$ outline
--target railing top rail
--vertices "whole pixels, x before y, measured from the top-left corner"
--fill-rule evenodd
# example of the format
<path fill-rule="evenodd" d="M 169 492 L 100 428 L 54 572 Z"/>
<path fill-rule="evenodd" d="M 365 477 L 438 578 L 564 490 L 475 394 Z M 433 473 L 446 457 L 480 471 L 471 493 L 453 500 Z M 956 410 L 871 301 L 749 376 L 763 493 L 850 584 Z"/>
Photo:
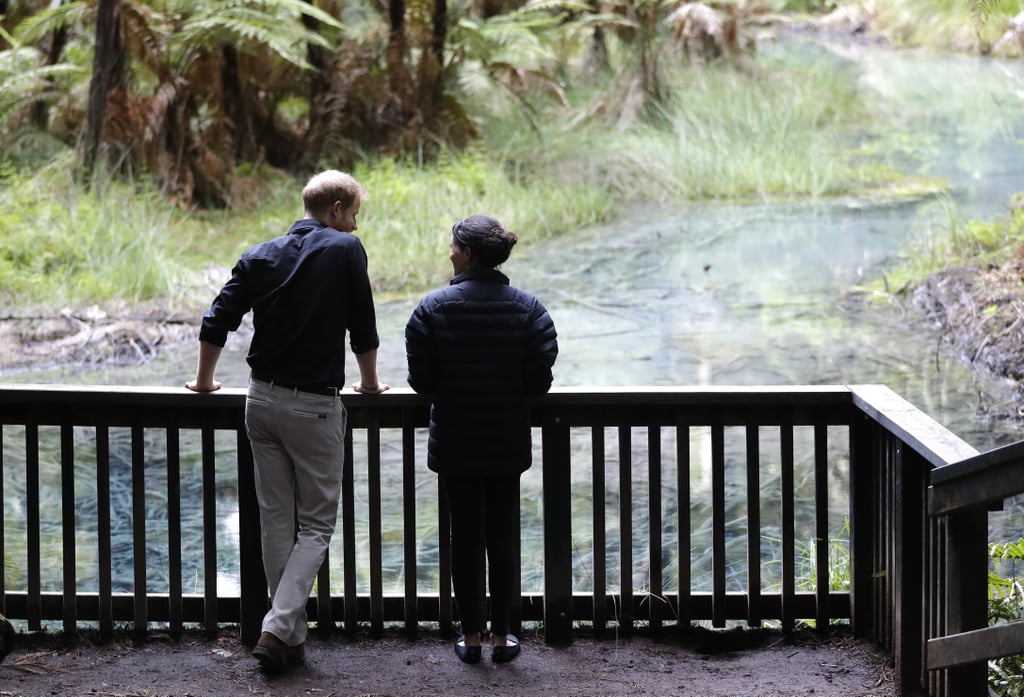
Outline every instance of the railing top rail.
<path fill-rule="evenodd" d="M 536 401 L 546 408 L 567 408 L 578 414 L 582 408 L 633 409 L 639 408 L 668 409 L 677 407 L 701 416 L 700 408 L 713 409 L 730 423 L 743 423 L 755 412 L 755 423 L 771 423 L 775 417 L 798 414 L 801 423 L 817 422 L 848 423 L 847 409 L 854 408 L 864 413 L 897 436 L 936 468 L 979 455 L 976 450 L 884 385 L 796 385 L 718 386 L 581 386 L 557 387 Z M 133 421 L 141 409 L 178 410 L 181 427 L 196 425 L 202 413 L 223 420 L 243 405 L 246 391 L 243 387 L 227 387 L 217 392 L 198 395 L 178 386 L 60 385 L 0 383 L 0 408 L 15 416 L 28 407 L 68 406 L 70 401 L 78 411 L 91 407 L 114 410 Z M 425 418 L 429 398 L 402 386 L 380 395 L 361 395 L 345 389 L 340 395 L 346 404 L 379 426 L 391 427 L 413 423 L 401 420 L 403 411 L 422 409 L 416 420 Z M 352 425 L 365 426 L 360 417 Z M 775 412 L 780 407 L 794 411 Z"/>
<path fill-rule="evenodd" d="M 936 469 L 931 473 L 931 481 L 933 485 L 942 484 L 963 478 L 967 478 L 987 468 L 1013 462 L 1024 462 L 1024 441 L 1018 441 L 1013 443 L 990 450 Z M 1017 491 L 1007 495 L 1012 496 L 1021 492 Z"/>
<path fill-rule="evenodd" d="M 1024 440 L 1006 446 L 1000 447 L 953 464 L 937 468 L 931 472 L 929 499 L 929 514 L 934 515 L 946 515 L 1001 503 L 1008 498 L 1024 492 Z"/>
<path fill-rule="evenodd" d="M 904 442 L 934 467 L 940 467 L 977 455 L 978 451 L 923 412 L 884 385 L 851 385 L 854 405 Z"/>
<path fill-rule="evenodd" d="M 786 385 L 782 386 L 704 386 L 554 387 L 542 400 L 558 405 L 629 404 L 634 405 L 638 402 L 654 405 L 679 404 L 718 404 L 747 405 L 770 404 L 819 404 L 823 403 L 848 404 L 850 400 L 850 386 Z M 65 401 L 68 393 L 73 392 L 78 402 L 95 404 L 115 400 L 122 405 L 126 401 L 139 403 L 154 399 L 164 403 L 169 399 L 190 399 L 233 400 L 245 397 L 246 388 L 226 387 L 216 392 L 200 395 L 188 391 L 183 387 L 158 386 L 85 385 L 8 383 L 0 385 L 0 403 L 45 404 Z M 380 395 L 362 395 L 346 390 L 340 394 L 344 400 L 357 400 L 359 404 L 399 407 L 420 404 L 429 399 L 406 388 L 394 388 Z"/>

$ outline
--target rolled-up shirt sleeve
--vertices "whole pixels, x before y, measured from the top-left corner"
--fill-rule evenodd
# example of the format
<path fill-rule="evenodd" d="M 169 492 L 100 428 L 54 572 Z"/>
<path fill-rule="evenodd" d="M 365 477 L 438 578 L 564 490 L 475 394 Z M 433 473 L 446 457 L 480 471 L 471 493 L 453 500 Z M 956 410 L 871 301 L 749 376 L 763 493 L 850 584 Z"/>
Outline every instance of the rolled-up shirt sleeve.
<path fill-rule="evenodd" d="M 238 329 L 244 316 L 252 307 L 252 300 L 246 288 L 244 258 L 238 261 L 232 270 L 231 277 L 224 285 L 210 307 L 203 315 L 199 336 L 199 340 L 221 347 L 225 345 L 229 333 Z"/>
<path fill-rule="evenodd" d="M 350 290 L 351 306 L 349 320 L 349 335 L 351 349 L 356 355 L 378 348 L 380 343 L 377 327 L 372 289 L 368 273 L 368 259 L 364 248 L 359 244 L 359 254 L 349 255 L 351 261 L 348 271 L 350 282 Z"/>

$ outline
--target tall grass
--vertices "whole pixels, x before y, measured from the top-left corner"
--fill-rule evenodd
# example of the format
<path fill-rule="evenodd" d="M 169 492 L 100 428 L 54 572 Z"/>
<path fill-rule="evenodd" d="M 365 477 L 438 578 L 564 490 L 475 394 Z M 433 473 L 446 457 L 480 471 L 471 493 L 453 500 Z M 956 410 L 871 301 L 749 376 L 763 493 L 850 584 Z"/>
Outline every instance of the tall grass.
<path fill-rule="evenodd" d="M 361 210 L 360 233 L 368 252 L 375 282 L 386 291 L 414 290 L 435 285 L 449 276 L 448 246 L 452 224 L 476 212 L 492 215 L 517 234 L 522 242 L 529 244 L 609 219 L 612 214 L 612 203 L 604 192 L 591 183 L 540 177 L 525 179 L 509 176 L 495 158 L 478 151 L 457 155 L 446 155 L 427 169 L 413 163 L 384 161 L 358 167 L 355 174 L 368 190 L 369 199 Z"/>
<path fill-rule="evenodd" d="M 664 199 L 734 198 L 792 196 L 827 196 L 856 190 L 865 184 L 863 173 L 843 150 L 851 127 L 865 118 L 858 103 L 854 81 L 837 80 L 835 76 L 813 66 L 799 67 L 786 63 L 771 69 L 750 72 L 731 69 L 710 69 L 688 72 L 673 89 L 673 96 L 665 108 L 666 127 L 642 126 L 614 140 L 600 142 L 596 149 L 617 189 L 630 198 L 646 196 Z"/>
<path fill-rule="evenodd" d="M 710 65 L 677 67 L 665 75 L 665 100 L 651 105 L 656 117 L 623 130 L 614 118 L 596 117 L 582 122 L 579 115 L 595 104 L 614 100 L 603 85 L 572 95 L 580 105 L 572 110 L 552 111 L 537 129 L 516 128 L 513 121 L 496 119 L 489 131 L 492 150 L 503 152 L 506 160 L 530 164 L 530 172 L 544 172 L 555 178 L 589 182 L 621 201 L 679 201 L 705 199 L 814 197 L 858 193 L 904 179 L 900 173 L 861 147 L 864 131 L 872 126 L 872 115 L 866 107 L 854 71 L 845 72 L 837 62 L 808 61 L 806 54 L 766 50 L 745 67 Z"/>
<path fill-rule="evenodd" d="M 0 289 L 8 310 L 43 305 L 49 307 L 116 302 L 133 304 L 158 298 L 173 300 L 179 298 L 185 272 L 178 263 L 169 208 L 150 187 L 111 180 L 86 193 L 73 182 L 67 160 L 61 160 L 30 177 L 10 177 L 0 189 Z"/>
<path fill-rule="evenodd" d="M 976 51 L 994 44 L 1007 29 L 1007 20 L 1017 15 L 1022 10 L 1018 0 L 989 0 L 985 2 L 986 16 L 982 18 L 972 14 L 972 3 L 967 0 L 889 0 L 874 4 L 873 29 L 898 43 L 924 46 L 935 49 Z"/>
<path fill-rule="evenodd" d="M 0 286 L 6 307 L 26 312 L 28 308 L 153 303 L 189 307 L 210 301 L 209 294 L 245 248 L 286 231 L 303 214 L 301 196 L 303 180 L 270 170 L 248 173 L 237 182 L 239 201 L 234 211 L 179 211 L 146 183 L 128 184 L 104 177 L 90 193 L 82 191 L 67 173 L 71 168 L 64 162 L 34 174 L 9 176 L 0 190 Z M 595 188 L 570 182 L 513 182 L 500 167 L 478 152 L 446 157 L 429 168 L 385 160 L 358 165 L 354 173 L 370 193 L 359 218 L 359 232 L 370 257 L 372 277 L 380 293 L 415 292 L 443 281 L 449 269 L 447 244 L 454 222 L 479 211 L 496 216 L 527 244 L 607 219 L 612 208 L 608 198 Z"/>

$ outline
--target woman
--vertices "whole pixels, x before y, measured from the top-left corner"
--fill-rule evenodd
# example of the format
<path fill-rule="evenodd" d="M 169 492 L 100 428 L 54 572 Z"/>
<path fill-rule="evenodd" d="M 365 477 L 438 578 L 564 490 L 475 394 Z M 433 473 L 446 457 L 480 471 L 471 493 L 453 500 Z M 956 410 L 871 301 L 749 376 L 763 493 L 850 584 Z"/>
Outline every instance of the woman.
<path fill-rule="evenodd" d="M 520 652 L 519 640 L 509 632 L 512 609 L 516 601 L 513 579 L 517 573 L 519 476 L 532 465 L 529 397 L 549 391 L 557 348 L 555 326 L 543 305 L 533 295 L 513 287 L 497 267 L 507 260 L 518 238 L 492 217 L 477 214 L 453 225 L 449 256 L 455 273 L 448 287 L 427 294 L 412 314 L 405 331 L 410 385 L 416 392 L 432 394 L 428 447 L 428 468 L 438 473 L 449 503 L 451 522 L 451 558 L 452 580 L 463 631 L 454 648 L 462 662 L 477 663 L 481 657 L 485 618 L 480 615 L 484 602 L 484 584 L 479 572 L 485 547 L 489 571 L 492 660 L 497 663 L 511 662 Z"/>

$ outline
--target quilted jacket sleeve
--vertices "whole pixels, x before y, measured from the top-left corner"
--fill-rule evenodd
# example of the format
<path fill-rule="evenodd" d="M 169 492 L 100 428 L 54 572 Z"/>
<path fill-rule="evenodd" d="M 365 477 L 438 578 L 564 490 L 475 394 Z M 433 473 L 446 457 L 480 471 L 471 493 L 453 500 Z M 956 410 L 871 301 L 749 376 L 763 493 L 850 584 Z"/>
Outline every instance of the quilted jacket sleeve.
<path fill-rule="evenodd" d="M 425 307 L 425 299 L 416 308 L 408 321 L 405 332 L 408 369 L 408 383 L 416 393 L 432 393 L 436 391 L 437 371 L 431 318 Z"/>
<path fill-rule="evenodd" d="M 534 299 L 530 322 L 531 334 L 527 348 L 525 372 L 525 393 L 530 394 L 543 394 L 549 391 L 553 380 L 552 367 L 558 354 L 557 333 L 552 319 L 543 305 L 538 300 Z"/>

